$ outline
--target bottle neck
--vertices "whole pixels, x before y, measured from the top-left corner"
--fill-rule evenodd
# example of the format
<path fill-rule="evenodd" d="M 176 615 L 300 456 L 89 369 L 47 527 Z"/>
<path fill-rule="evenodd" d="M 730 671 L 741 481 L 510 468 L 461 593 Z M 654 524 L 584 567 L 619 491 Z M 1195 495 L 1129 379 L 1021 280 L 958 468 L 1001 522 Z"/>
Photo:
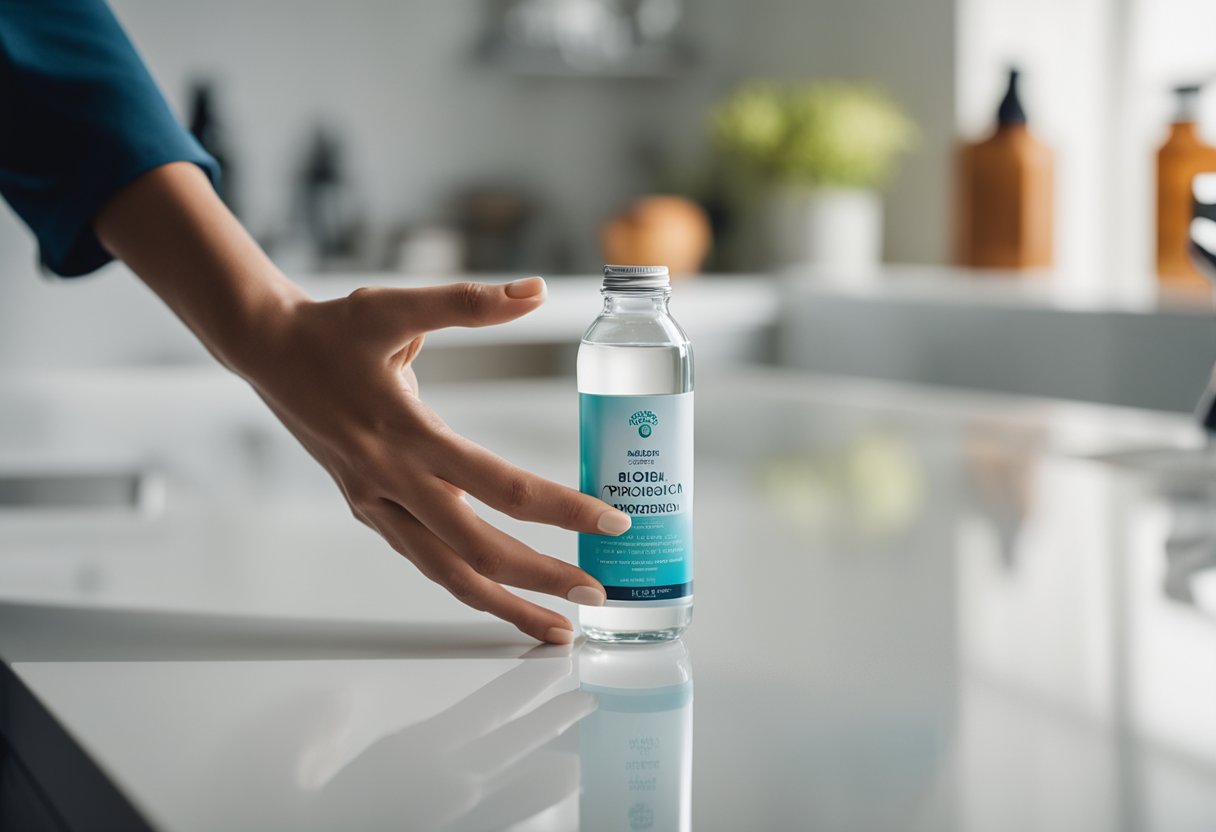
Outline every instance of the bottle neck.
<path fill-rule="evenodd" d="M 669 287 L 636 291 L 620 291 L 605 289 L 601 291 L 604 301 L 602 314 L 621 315 L 668 315 L 668 307 L 671 291 Z"/>
<path fill-rule="evenodd" d="M 1198 141 L 1199 137 L 1196 123 L 1192 121 L 1176 121 L 1170 124 L 1171 138 Z"/>
<path fill-rule="evenodd" d="M 1172 121 L 1176 124 L 1181 123 L 1193 123 L 1197 121 L 1200 89 L 1196 87 L 1181 87 L 1175 89 L 1175 109 Z"/>
<path fill-rule="evenodd" d="M 1025 122 L 1012 122 L 1008 123 L 998 123 L 995 133 L 1005 136 L 1024 135 L 1029 135 L 1029 128 Z"/>

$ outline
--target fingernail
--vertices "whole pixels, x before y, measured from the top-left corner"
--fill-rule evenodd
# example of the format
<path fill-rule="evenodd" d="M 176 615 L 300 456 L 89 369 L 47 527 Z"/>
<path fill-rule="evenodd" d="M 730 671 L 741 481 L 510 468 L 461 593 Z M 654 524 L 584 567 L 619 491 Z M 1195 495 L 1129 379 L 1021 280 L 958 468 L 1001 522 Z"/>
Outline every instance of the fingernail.
<path fill-rule="evenodd" d="M 570 590 L 567 596 L 567 600 L 580 605 L 599 607 L 604 605 L 606 598 L 606 594 L 601 590 L 597 588 L 589 586 L 577 586 Z"/>
<path fill-rule="evenodd" d="M 601 532 L 611 535 L 619 535 L 629 530 L 632 524 L 631 519 L 628 514 L 615 510 L 610 510 L 603 513 L 599 518 L 597 522 L 597 527 Z"/>
<path fill-rule="evenodd" d="M 508 284 L 505 290 L 508 297 L 514 299 L 523 299 L 535 297 L 544 293 L 546 285 L 544 279 L 538 276 L 517 280 Z"/>
<path fill-rule="evenodd" d="M 555 627 L 549 629 L 546 633 L 544 641 L 555 644 L 569 644 L 573 642 L 574 636 L 573 630 Z"/>

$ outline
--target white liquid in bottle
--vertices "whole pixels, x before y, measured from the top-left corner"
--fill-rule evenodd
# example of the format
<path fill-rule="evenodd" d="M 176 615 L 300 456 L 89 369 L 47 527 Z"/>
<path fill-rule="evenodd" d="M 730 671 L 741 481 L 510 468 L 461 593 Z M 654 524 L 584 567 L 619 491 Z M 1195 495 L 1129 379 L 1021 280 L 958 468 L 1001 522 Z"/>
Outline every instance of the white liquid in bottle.
<path fill-rule="evenodd" d="M 605 266 L 604 309 L 582 338 L 577 361 L 577 380 L 580 397 L 582 489 L 632 515 L 633 527 L 619 538 L 580 534 L 580 565 L 609 590 L 605 607 L 579 607 L 580 623 L 589 640 L 617 642 L 648 642 L 674 639 L 687 628 L 692 618 L 693 390 L 692 349 L 687 337 L 667 311 L 670 288 L 666 267 Z"/>

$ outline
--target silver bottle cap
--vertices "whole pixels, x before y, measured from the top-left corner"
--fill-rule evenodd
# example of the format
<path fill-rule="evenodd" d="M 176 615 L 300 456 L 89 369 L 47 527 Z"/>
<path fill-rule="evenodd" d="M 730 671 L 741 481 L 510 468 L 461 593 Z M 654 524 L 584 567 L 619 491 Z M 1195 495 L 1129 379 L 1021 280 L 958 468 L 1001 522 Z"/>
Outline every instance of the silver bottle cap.
<path fill-rule="evenodd" d="M 603 269 L 603 288 L 617 290 L 641 290 L 665 288 L 671 285 L 667 266 L 605 265 Z"/>

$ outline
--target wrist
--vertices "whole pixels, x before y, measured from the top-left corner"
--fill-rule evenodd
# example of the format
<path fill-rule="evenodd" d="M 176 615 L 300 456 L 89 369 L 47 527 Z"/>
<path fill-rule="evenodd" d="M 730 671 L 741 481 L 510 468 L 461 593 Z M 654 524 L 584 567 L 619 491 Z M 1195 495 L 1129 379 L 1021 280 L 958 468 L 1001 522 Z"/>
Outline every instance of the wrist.
<path fill-rule="evenodd" d="M 266 353 L 300 307 L 310 302 L 306 293 L 282 274 L 223 204 L 202 172 L 191 163 L 174 163 L 154 169 L 133 181 L 102 207 L 93 226 L 109 252 L 120 258 L 177 314 L 222 364 L 251 381 L 267 363 Z"/>
<path fill-rule="evenodd" d="M 273 368 L 292 327 L 302 309 L 314 303 L 305 291 L 267 262 L 268 268 L 248 281 L 245 290 L 237 294 L 234 314 L 225 317 L 221 329 L 205 340 L 219 360 L 230 370 L 254 384 Z"/>

